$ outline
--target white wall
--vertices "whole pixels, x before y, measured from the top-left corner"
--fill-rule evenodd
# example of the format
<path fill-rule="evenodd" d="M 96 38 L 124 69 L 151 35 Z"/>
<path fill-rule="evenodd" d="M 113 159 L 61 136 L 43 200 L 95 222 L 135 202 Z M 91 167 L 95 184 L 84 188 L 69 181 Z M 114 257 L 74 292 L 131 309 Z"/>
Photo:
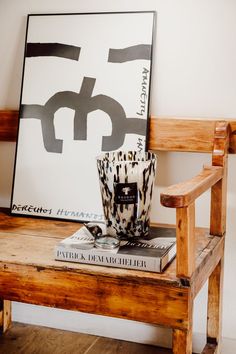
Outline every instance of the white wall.
<path fill-rule="evenodd" d="M 36 0 L 0 0 L 0 108 L 18 109 L 20 92 L 26 20 L 27 13 L 76 12 L 154 10 L 158 11 L 156 41 L 152 81 L 151 112 L 157 116 L 232 118 L 236 118 L 236 0 L 144 0 L 114 1 L 104 0 L 52 0 L 48 1 Z M 121 324 L 120 320 L 106 319 L 102 317 L 34 307 L 28 305 L 14 304 L 13 313 L 14 319 L 87 332 L 145 342 L 168 344 L 170 339 L 170 331 L 163 337 L 163 331 L 151 326 L 126 321 Z M 234 230 L 236 229 L 236 185 L 233 177 L 236 173 L 236 156 L 230 156 L 229 161 L 228 226 L 227 240 L 226 244 L 223 323 L 223 336 L 236 340 L 236 289 L 235 280 L 236 258 L 234 254 L 236 250 L 236 238 Z M 174 212 L 160 207 L 158 196 L 161 189 L 171 183 L 175 183 L 198 172 L 203 163 L 209 163 L 209 155 L 202 156 L 191 154 L 185 155 L 177 153 L 159 153 L 159 175 L 153 210 L 153 219 L 162 222 L 174 222 Z M 0 165 L 1 169 L 0 180 L 0 205 L 5 206 L 9 205 L 15 144 L 11 143 L 0 143 Z M 206 286 L 196 298 L 194 320 L 194 333 L 205 333 L 206 301 L 205 302 Z M 203 225 L 208 225 L 209 194 L 198 200 L 197 221 Z M 199 349 L 199 343 L 195 343 L 195 350 Z M 203 338 L 196 334 L 195 339 Z"/>

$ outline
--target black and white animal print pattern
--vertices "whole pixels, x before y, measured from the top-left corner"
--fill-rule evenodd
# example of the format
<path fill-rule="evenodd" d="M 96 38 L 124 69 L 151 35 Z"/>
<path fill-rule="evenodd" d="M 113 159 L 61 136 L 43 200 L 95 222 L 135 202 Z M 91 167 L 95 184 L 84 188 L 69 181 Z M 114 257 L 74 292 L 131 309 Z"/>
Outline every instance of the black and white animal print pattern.
<path fill-rule="evenodd" d="M 120 151 L 104 153 L 97 158 L 97 163 L 104 214 L 105 221 L 107 226 L 107 233 L 113 236 L 125 237 L 142 236 L 147 235 L 150 221 L 150 214 L 151 202 L 156 171 L 157 159 L 155 153 L 147 152 L 129 151 L 127 152 Z"/>

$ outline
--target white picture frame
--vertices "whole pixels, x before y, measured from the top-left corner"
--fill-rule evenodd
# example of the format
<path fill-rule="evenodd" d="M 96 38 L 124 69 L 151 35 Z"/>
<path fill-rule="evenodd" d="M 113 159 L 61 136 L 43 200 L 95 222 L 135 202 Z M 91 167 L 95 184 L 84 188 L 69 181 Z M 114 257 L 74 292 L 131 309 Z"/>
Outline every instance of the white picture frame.
<path fill-rule="evenodd" d="M 155 11 L 141 12 L 64 14 L 40 14 L 28 15 L 19 119 L 19 124 L 11 205 L 11 214 L 25 215 L 81 221 L 103 221 L 103 214 L 96 163 L 95 159 L 101 152 L 119 150 L 145 150 L 148 124 L 153 38 L 155 19 Z"/>

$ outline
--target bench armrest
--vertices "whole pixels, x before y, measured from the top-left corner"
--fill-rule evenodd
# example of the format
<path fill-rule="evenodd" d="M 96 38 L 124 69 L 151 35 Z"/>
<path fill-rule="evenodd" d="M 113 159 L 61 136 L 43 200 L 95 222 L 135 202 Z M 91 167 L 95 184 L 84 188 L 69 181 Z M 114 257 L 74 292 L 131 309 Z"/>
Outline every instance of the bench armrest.
<path fill-rule="evenodd" d="M 164 206 L 174 208 L 179 208 L 189 206 L 197 198 L 208 189 L 211 187 L 223 177 L 223 168 L 216 166 L 206 166 L 198 175 L 187 181 L 177 184 L 171 186 L 166 189 L 161 195 L 161 204 Z"/>
<path fill-rule="evenodd" d="M 209 167 L 204 167 L 202 171 L 196 176 L 185 182 L 170 186 L 161 195 L 161 204 L 167 207 L 176 208 L 176 239 L 177 243 L 176 266 L 176 275 L 181 278 L 190 279 L 195 269 L 195 203 L 195 199 L 222 179 L 224 175 L 224 168 L 217 166 L 211 166 Z"/>

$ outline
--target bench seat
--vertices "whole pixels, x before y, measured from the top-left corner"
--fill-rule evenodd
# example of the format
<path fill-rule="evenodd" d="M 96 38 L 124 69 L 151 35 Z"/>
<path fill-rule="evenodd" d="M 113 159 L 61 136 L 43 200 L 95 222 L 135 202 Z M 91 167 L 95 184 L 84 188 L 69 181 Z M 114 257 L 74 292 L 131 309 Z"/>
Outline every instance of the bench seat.
<path fill-rule="evenodd" d="M 156 273 L 66 262 L 54 260 L 54 248 L 59 241 L 75 232 L 82 225 L 77 222 L 73 222 L 32 218 L 17 216 L 10 216 L 8 208 L 0 210 L 0 297 L 4 299 L 59 308 L 130 319 L 167 326 L 171 325 L 176 328 L 189 328 L 188 296 L 195 297 L 199 290 L 219 261 L 223 253 L 224 237 L 210 236 L 206 228 L 196 228 L 196 270 L 188 282 L 176 277 L 176 264 L 175 260 L 162 274 Z"/>

